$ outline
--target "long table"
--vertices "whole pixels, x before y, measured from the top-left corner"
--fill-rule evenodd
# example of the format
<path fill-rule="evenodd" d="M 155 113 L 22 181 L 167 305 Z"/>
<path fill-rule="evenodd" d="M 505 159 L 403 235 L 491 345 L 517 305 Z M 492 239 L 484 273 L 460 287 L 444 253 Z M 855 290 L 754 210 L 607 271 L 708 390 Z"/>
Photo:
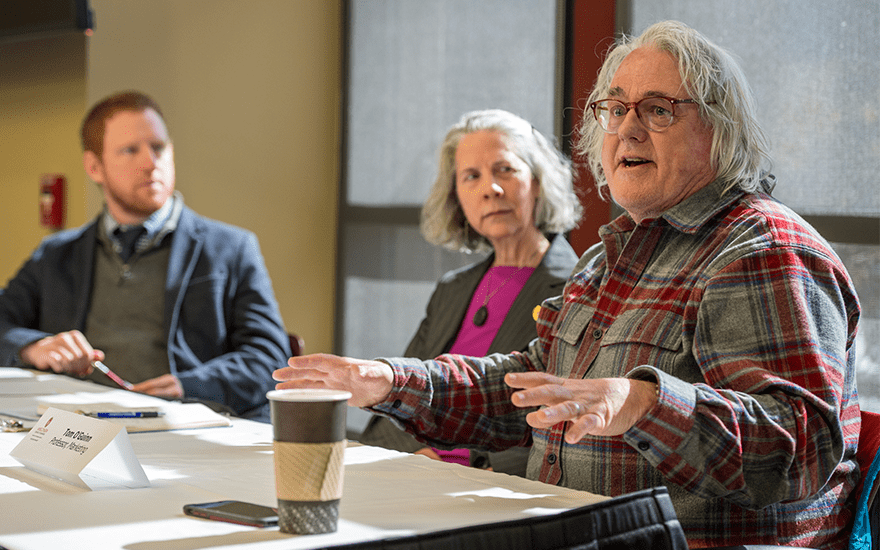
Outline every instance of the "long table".
<path fill-rule="evenodd" d="M 346 451 L 344 486 L 338 531 L 334 534 L 301 536 L 283 534 L 276 528 L 255 528 L 185 516 L 181 510 L 185 504 L 231 499 L 275 506 L 271 425 L 234 418 L 231 426 L 128 434 L 135 452 L 151 484 L 149 488 L 86 490 L 29 470 L 8 455 L 25 434 L 0 432 L 0 546 L 12 550 L 68 548 L 157 550 L 171 548 L 297 549 L 326 547 L 556 513 L 605 500 L 601 496 L 379 448 L 350 443 Z M 22 373 L 0 368 L 0 410 L 36 415 L 36 400 L 40 395 L 82 391 L 125 392 L 57 375 Z"/>

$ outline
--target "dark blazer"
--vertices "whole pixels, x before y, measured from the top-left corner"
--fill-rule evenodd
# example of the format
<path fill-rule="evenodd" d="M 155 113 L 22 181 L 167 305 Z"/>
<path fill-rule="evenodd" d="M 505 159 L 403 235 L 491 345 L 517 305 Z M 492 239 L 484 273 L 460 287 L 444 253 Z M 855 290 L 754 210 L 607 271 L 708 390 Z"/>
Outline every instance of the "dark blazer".
<path fill-rule="evenodd" d="M 489 354 L 525 350 L 530 342 L 537 337 L 536 325 L 533 315 L 534 308 L 547 298 L 560 295 L 566 282 L 579 259 L 563 235 L 555 235 L 551 241 L 551 246 L 516 298 L 488 350 Z M 474 292 L 494 260 L 493 254 L 482 262 L 451 271 L 442 276 L 429 301 L 425 316 L 403 356 L 423 359 L 432 359 L 449 351 L 460 328 Z M 359 439 L 364 443 L 412 453 L 426 446 L 384 417 L 373 416 Z M 491 466 L 494 470 L 524 476 L 528 449 L 523 448 L 494 453 L 472 453 L 471 462 L 480 467 Z"/>
<path fill-rule="evenodd" d="M 494 253 L 482 262 L 451 271 L 442 276 L 427 306 L 427 312 L 418 330 L 405 351 L 404 356 L 425 359 L 431 359 L 445 353 L 450 349 L 459 330 L 474 292 L 494 260 Z M 516 298 L 488 350 L 488 354 L 524 350 L 537 335 L 533 311 L 543 300 L 560 294 L 578 259 L 564 236 L 556 235 L 551 242 L 551 246 Z"/>
<path fill-rule="evenodd" d="M 184 206 L 177 227 L 171 236 L 169 263 L 165 287 L 165 327 L 167 331 L 167 349 L 171 372 L 179 378 L 186 397 L 224 403 L 241 415 L 266 417 L 267 405 L 266 392 L 274 388 L 271 372 L 285 364 L 290 352 L 288 339 L 256 236 L 249 231 L 203 217 Z M 97 220 L 84 226 L 47 237 L 0 294 L 0 365 L 9 366 L 20 364 L 19 352 L 22 347 L 44 337 L 73 329 L 84 330 L 90 301 L 97 234 Z"/>

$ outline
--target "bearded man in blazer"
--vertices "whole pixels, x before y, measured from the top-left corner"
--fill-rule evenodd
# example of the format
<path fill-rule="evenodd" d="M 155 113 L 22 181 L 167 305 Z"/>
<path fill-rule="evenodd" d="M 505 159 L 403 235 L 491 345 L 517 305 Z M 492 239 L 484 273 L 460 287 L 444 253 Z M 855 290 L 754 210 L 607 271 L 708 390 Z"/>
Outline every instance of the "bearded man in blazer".
<path fill-rule="evenodd" d="M 275 386 L 270 374 L 290 356 L 289 342 L 255 234 L 196 214 L 175 191 L 173 148 L 160 108 L 151 98 L 139 92 L 124 92 L 104 99 L 92 108 L 82 126 L 85 171 L 102 188 L 104 211 L 88 225 L 47 237 L 0 294 L 0 365 L 29 367 L 91 379 L 99 383 L 114 385 L 104 374 L 93 370 L 95 361 L 107 361 L 118 375 L 134 383 L 134 391 L 172 399 L 187 398 L 223 404 L 241 416 L 268 421 L 267 392 Z"/>

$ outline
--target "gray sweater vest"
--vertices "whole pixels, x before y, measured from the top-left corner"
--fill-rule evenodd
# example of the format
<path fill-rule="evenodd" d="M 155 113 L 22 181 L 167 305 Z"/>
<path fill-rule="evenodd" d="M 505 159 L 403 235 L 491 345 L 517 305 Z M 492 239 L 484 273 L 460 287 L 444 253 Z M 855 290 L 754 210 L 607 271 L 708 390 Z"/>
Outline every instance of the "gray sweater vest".
<path fill-rule="evenodd" d="M 167 329 L 164 325 L 165 298 L 164 292 L 170 249 L 170 237 L 157 247 L 135 254 L 125 265 L 106 240 L 100 238 L 96 247 L 94 278 L 89 311 L 86 319 L 85 336 L 94 348 L 105 352 L 107 365 L 123 378 L 134 384 L 170 372 L 167 350 Z M 89 378 L 99 383 L 116 387 L 105 375 L 95 370 Z"/>

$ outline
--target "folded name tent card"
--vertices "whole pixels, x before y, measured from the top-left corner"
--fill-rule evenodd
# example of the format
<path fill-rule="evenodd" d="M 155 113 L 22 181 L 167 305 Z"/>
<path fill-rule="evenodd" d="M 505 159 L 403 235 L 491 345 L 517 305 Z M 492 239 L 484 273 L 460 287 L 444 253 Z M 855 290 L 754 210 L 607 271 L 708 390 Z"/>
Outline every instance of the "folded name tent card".
<path fill-rule="evenodd" d="M 80 487 L 91 490 L 122 487 L 137 488 L 150 486 L 150 482 L 136 457 L 124 426 L 55 408 L 49 408 L 21 442 L 10 452 L 10 456 L 30 469 Z"/>

